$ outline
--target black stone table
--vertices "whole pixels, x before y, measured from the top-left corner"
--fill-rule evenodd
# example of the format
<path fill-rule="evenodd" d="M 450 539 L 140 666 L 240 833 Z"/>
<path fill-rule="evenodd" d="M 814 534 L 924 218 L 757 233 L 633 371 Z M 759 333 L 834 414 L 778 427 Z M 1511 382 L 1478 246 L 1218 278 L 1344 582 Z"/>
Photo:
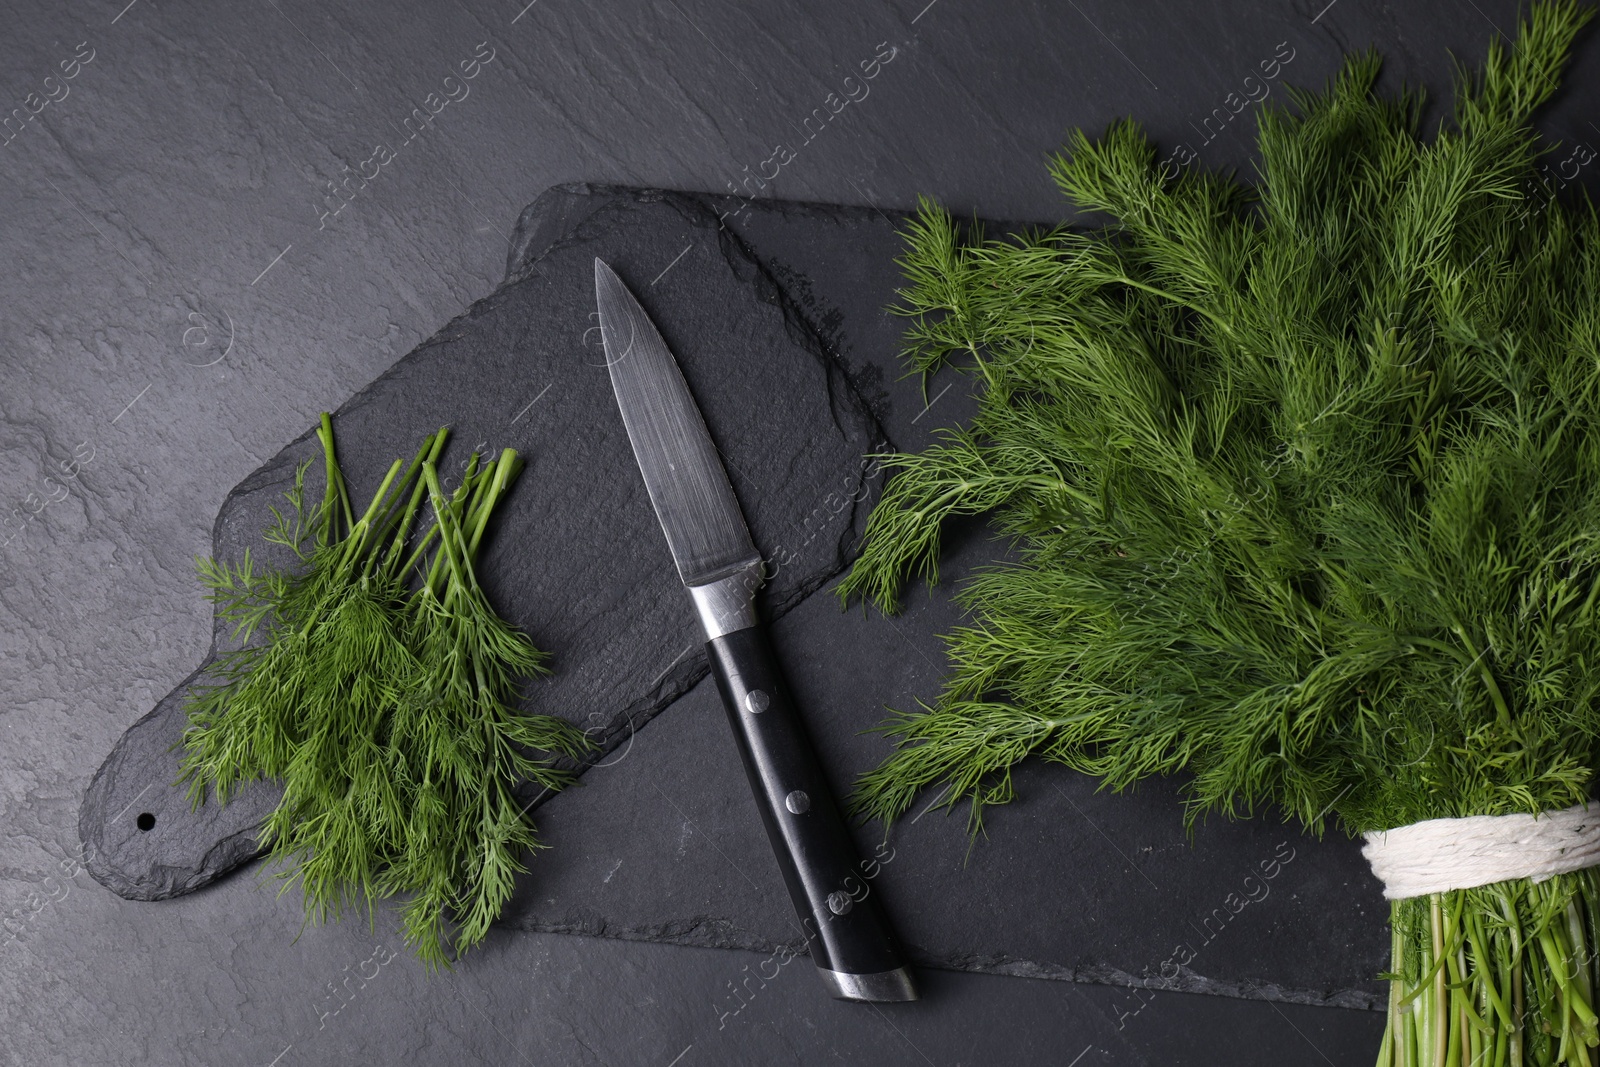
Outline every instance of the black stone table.
<path fill-rule="evenodd" d="M 519 899 L 516 914 L 454 972 L 429 978 L 401 949 L 393 917 L 301 930 L 299 910 L 253 867 L 176 901 L 126 902 L 89 879 L 77 850 L 79 800 L 110 747 L 203 659 L 212 629 L 191 573 L 225 495 L 306 428 L 502 282 L 519 211 L 550 186 L 576 180 L 840 204 L 890 216 L 930 192 L 964 215 L 1055 222 L 1063 213 L 1042 162 L 1069 130 L 1133 113 L 1164 146 L 1214 166 L 1248 166 L 1250 94 L 1325 80 L 1343 50 L 1377 44 L 1390 58 L 1385 80 L 1447 89 L 1450 52 L 1470 60 L 1516 15 L 1511 2 L 1436 0 L 1397 8 L 1354 0 L 1136 8 L 1115 4 L 827 3 L 788 8 L 681 0 L 602 6 L 552 0 L 326 7 L 290 0 L 237 9 L 153 0 L 3 9 L 0 250 L 0 495 L 11 522 L 0 535 L 0 737 L 0 1061 L 36 1064 L 592 1063 L 673 1065 L 759 1063 L 1370 1063 L 1383 1022 L 1377 1011 L 1307 1004 L 1300 992 L 1247 982 L 1197 993 L 1138 989 L 1141 969 L 1039 968 L 1025 951 L 922 970 L 923 1002 L 880 1008 L 830 1002 L 811 975 L 787 966 L 763 984 L 769 944 L 653 920 L 633 871 L 668 858 L 730 884 L 749 866 L 727 811 L 687 800 L 674 752 L 716 743 L 695 734 L 712 705 L 697 686 L 640 730 L 627 758 L 546 808 L 549 832 L 596 843 L 561 874 L 559 896 Z M 1210 906 L 1146 883 L 1158 850 L 1185 850 L 1201 866 L 1240 830 L 1223 825 L 1175 835 L 1169 786 L 1117 798 L 1046 767 L 1025 772 L 1023 806 L 993 818 L 994 850 L 1025 847 L 1029 803 L 1082 808 L 1073 835 L 1121 942 L 1141 946 L 1137 907 Z M 913 382 L 860 382 L 910 449 L 962 413 L 961 378 L 936 379 L 924 409 Z M 1589 140 L 1600 62 L 1591 34 L 1545 126 L 1567 141 Z M 1217 939 L 1217 962 L 1239 972 L 1294 952 L 1269 927 L 1240 927 Z M 992 908 L 1024 900 L 1043 930 L 1101 912 L 1040 885 L 999 886 Z M 1368 944 L 1384 913 L 1374 887 L 1354 882 L 1329 938 Z M 847 367 L 882 363 L 886 322 L 853 335 L 816 323 Z M 906 847 L 947 853 L 932 892 L 963 877 L 947 828 L 930 815 Z M 618 931 L 578 891 L 591 882 L 624 890 L 635 924 Z M 626 834 L 608 823 L 620 806 L 582 805 L 582 792 L 629 790 L 641 816 Z M 1137 841 L 1093 831 L 1113 805 L 1132 805 L 1145 830 Z M 887 671 L 872 695 L 891 705 L 930 693 L 897 685 L 919 673 Z M 733 212 L 728 224 L 759 247 L 773 213 Z M 938 646 L 913 625 L 903 656 L 936 656 Z M 510 385 L 493 403 L 518 411 L 539 392 Z M 792 612 L 791 633 L 820 633 L 806 601 Z M 938 593 L 913 603 L 906 621 L 948 610 Z M 792 674 L 829 648 L 796 640 Z M 893 270 L 879 262 L 876 283 L 888 300 Z M 839 299 L 813 280 L 817 310 Z"/>

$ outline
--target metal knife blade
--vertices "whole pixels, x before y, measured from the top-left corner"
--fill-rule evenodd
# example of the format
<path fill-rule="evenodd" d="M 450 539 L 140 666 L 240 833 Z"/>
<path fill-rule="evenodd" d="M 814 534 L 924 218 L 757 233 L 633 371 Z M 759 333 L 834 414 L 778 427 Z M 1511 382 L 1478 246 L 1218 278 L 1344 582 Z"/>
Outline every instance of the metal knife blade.
<path fill-rule="evenodd" d="M 609 373 L 636 460 L 684 585 L 701 586 L 761 563 L 721 459 L 673 355 L 642 307 L 610 267 L 597 257 L 595 261 L 595 281 L 602 335 Z"/>
<path fill-rule="evenodd" d="M 819 974 L 835 997 L 861 1001 L 900 1001 L 917 999 L 911 976 L 870 883 L 876 871 L 861 862 L 754 608 L 763 568 L 721 460 L 675 359 L 641 305 L 614 272 L 597 258 L 595 277 L 603 340 L 611 380 L 635 456 L 680 574 L 698 609 L 712 669 L 755 800 Z"/>

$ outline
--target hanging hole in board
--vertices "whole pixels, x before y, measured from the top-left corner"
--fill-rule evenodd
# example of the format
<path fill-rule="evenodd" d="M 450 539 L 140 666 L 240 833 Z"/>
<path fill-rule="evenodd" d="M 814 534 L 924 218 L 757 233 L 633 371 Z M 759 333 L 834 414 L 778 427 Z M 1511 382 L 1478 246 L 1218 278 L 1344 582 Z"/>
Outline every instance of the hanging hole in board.
<path fill-rule="evenodd" d="M 155 815 L 149 812 L 143 812 L 137 816 L 136 823 L 139 830 L 143 832 L 147 832 L 153 829 L 156 823 L 156 819 Z"/>

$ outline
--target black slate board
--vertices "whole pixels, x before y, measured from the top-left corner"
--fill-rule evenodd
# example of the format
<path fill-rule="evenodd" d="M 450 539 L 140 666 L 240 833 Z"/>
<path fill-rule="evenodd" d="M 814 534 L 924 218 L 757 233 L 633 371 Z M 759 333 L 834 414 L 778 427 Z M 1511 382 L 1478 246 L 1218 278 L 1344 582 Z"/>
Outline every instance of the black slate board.
<path fill-rule="evenodd" d="M 343 405 L 333 419 L 340 456 L 354 495 L 371 492 L 394 457 L 411 455 L 426 432 L 445 424 L 454 429 L 444 466 L 463 464 L 469 452 L 515 447 L 529 463 L 497 517 L 479 569 L 490 600 L 552 655 L 553 674 L 530 685 L 528 705 L 582 725 L 606 755 L 708 671 L 691 612 L 641 481 L 611 391 L 594 312 L 593 259 L 610 262 L 649 310 L 678 359 L 719 447 L 756 541 L 780 562 L 761 596 L 768 616 L 779 617 L 841 567 L 864 508 L 819 511 L 813 504 L 832 486 L 860 476 L 860 458 L 879 438 L 868 411 L 763 270 L 701 200 L 657 191 L 631 191 L 605 199 L 590 218 L 545 241 L 541 210 L 529 213 L 518 233 L 541 244 L 517 274 Z M 103 885 L 130 899 L 159 899 L 196 890 L 256 854 L 255 831 L 280 794 L 275 784 L 252 786 L 223 808 L 211 801 L 193 811 L 175 782 L 187 690 L 205 665 L 128 730 L 90 783 L 79 818 L 90 871 Z M 310 430 L 237 486 L 221 507 L 214 530 L 214 557 L 237 561 L 248 546 L 257 558 L 288 562 L 261 542 L 261 532 L 299 463 L 321 452 Z M 230 643 L 226 626 L 217 623 L 210 660 Z"/>
<path fill-rule="evenodd" d="M 1372 979 L 1386 964 L 1385 905 L 1353 842 L 1308 840 L 1267 816 L 1249 823 L 1212 822 L 1186 838 L 1175 786 L 1154 781 L 1123 797 L 1100 794 L 1093 782 L 1058 768 L 1027 765 L 1019 771 L 1019 801 L 988 814 L 989 836 L 971 845 L 962 819 L 933 812 L 908 819 L 885 841 L 878 826 L 859 829 L 861 850 L 884 858 L 876 886 L 917 960 L 941 967 L 1300 1002 L 1376 1007 L 1382 991 Z M 954 527 L 946 543 L 941 588 L 912 591 L 900 617 L 840 610 L 831 595 L 802 596 L 837 570 L 872 498 L 858 458 L 879 426 L 896 448 L 918 448 L 972 410 L 964 379 L 945 371 L 924 389 L 898 363 L 901 322 L 884 311 L 898 283 L 896 217 L 879 211 L 570 185 L 553 189 L 524 212 L 512 241 L 506 286 L 341 409 L 341 419 L 402 395 L 385 383 L 519 285 L 549 279 L 564 255 L 582 260 L 624 219 L 631 227 L 644 201 L 662 204 L 714 232 L 719 214 L 760 266 L 747 283 L 766 300 L 771 279 L 781 291 L 777 306 L 799 311 L 834 362 L 812 384 L 842 418 L 853 452 L 827 476 L 798 486 L 742 478 L 739 440 L 723 435 L 718 409 L 764 395 L 749 383 L 718 400 L 699 394 L 748 510 L 752 493 L 787 488 L 789 539 L 751 514 L 763 547 L 828 545 L 799 588 L 774 607 L 795 607 L 774 626 L 779 653 L 839 791 L 883 757 L 885 744 L 869 733 L 886 706 L 907 707 L 937 694 L 943 671 L 939 635 L 961 621 L 948 596 L 965 572 L 1006 554 L 978 522 Z M 770 951 L 799 939 L 711 684 L 694 684 L 705 670 L 687 657 L 640 706 L 607 717 L 610 751 L 576 788 L 544 803 L 539 822 L 555 848 L 541 854 L 503 919 L 511 927 Z M 303 439 L 242 485 L 218 518 L 218 552 L 235 552 L 253 536 L 269 492 L 312 443 Z M 85 840 L 102 824 L 104 841 L 139 843 L 122 808 L 149 781 L 117 765 L 115 754 L 92 787 L 84 809 Z M 188 882 L 162 891 L 194 889 L 250 855 L 242 821 L 226 839 L 220 826 L 189 824 Z M 583 633 L 582 619 L 547 602 L 523 619 L 581 685 L 591 670 L 561 647 Z M 619 577 L 613 589 L 661 609 L 655 643 L 667 649 L 691 629 L 681 590 L 631 587 Z M 692 261 L 696 242 L 675 236 L 649 254 L 662 268 L 687 247 L 659 284 Z M 546 482 L 547 507 L 585 511 L 588 484 L 562 490 Z M 635 543 L 664 574 L 671 572 L 651 519 Z M 587 316 L 586 291 L 543 308 L 549 318 Z M 675 335 L 661 305 L 645 299 L 688 369 L 692 339 Z M 487 559 L 493 581 L 512 573 L 503 531 Z M 507 584 L 496 600 L 509 608 L 541 594 Z M 176 723 L 166 703 L 128 733 Z M 561 547 L 540 564 L 571 574 L 570 547 Z M 1124 1021 L 1145 1001 L 1131 988 L 1116 1010 Z M 609 391 L 593 400 L 594 425 L 611 418 Z M 743 1000 L 731 989 L 712 1017 L 738 1012 Z M 637 728 L 679 693 L 671 713 Z M 375 453 L 362 471 L 370 479 L 383 464 Z M 637 289 L 650 278 L 623 271 Z"/>
<path fill-rule="evenodd" d="M 1250 822 L 1211 821 L 1186 836 L 1176 783 L 1154 780 L 1123 796 L 1098 792 L 1094 781 L 1056 767 L 1028 763 L 1017 774 L 1018 801 L 987 813 L 988 836 L 970 843 L 963 814 L 922 813 L 932 794 L 884 841 L 881 826 L 859 828 L 861 852 L 886 858 L 875 884 L 916 960 L 939 967 L 1376 1009 L 1386 992 L 1373 978 L 1387 966 L 1387 906 L 1354 841 L 1312 841 L 1267 813 Z M 540 814 L 552 840 L 574 844 L 548 851 L 503 918 L 514 927 L 770 951 L 800 943 L 778 873 L 749 800 L 713 685 L 701 684 L 585 780 L 591 788 L 558 796 Z M 900 249 L 895 216 L 872 209 L 718 199 L 713 201 L 846 366 L 896 448 L 919 449 L 973 410 L 966 378 L 946 371 L 926 385 L 906 377 L 897 356 L 904 322 L 886 311 L 901 280 L 893 261 Z M 902 615 L 889 619 L 872 610 L 842 612 L 826 588 L 775 625 L 775 644 L 838 791 L 884 757 L 887 743 L 866 731 L 882 719 L 884 706 L 907 708 L 937 695 L 944 674 L 940 635 L 962 621 L 950 597 L 963 575 L 1007 553 L 981 523 L 967 522 L 949 531 L 936 590 L 911 589 Z M 579 218 L 614 192 L 578 187 L 564 206 L 540 205 L 548 218 Z M 772 967 L 707 1006 L 708 1021 L 738 1010 Z M 1145 995 L 1130 989 L 1116 1009 L 1124 1019 L 1138 1014 Z"/>

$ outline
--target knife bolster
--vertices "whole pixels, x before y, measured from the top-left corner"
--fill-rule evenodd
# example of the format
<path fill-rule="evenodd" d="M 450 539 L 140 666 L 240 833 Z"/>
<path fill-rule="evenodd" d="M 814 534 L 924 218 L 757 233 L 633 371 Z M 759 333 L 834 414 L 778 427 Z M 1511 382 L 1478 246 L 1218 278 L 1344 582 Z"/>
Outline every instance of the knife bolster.
<path fill-rule="evenodd" d="M 908 968 L 904 966 L 873 974 L 852 974 L 819 967 L 818 971 L 831 995 L 838 999 L 866 1002 L 908 1002 L 920 999 Z"/>
<path fill-rule="evenodd" d="M 707 640 L 755 626 L 758 620 L 755 605 L 755 595 L 763 582 L 764 561 L 757 559 L 723 577 L 704 584 L 686 586 L 693 600 Z"/>

